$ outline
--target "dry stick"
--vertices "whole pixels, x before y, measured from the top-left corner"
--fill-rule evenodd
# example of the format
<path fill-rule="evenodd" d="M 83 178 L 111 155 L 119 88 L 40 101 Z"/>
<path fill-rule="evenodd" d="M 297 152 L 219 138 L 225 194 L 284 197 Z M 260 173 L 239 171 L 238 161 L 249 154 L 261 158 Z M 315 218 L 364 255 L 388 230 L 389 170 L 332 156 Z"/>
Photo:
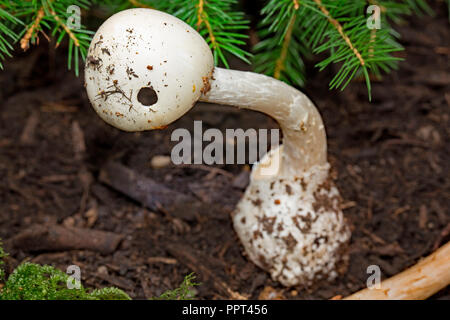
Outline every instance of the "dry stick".
<path fill-rule="evenodd" d="M 350 296 L 345 298 L 345 300 L 420 300 L 428 298 L 450 284 L 450 242 L 433 253 L 415 265 L 408 269 L 382 282 L 380 288 L 366 289 L 360 291 Z"/>
<path fill-rule="evenodd" d="M 8 247 L 12 247 L 29 252 L 49 251 L 86 250 L 98 251 L 104 254 L 110 254 L 115 251 L 118 246 L 123 239 L 123 235 L 105 231 L 77 228 L 68 228 L 57 225 L 33 225 L 12 238 L 5 243 Z"/>
<path fill-rule="evenodd" d="M 198 215 L 214 216 L 217 219 L 224 218 L 228 218 L 223 209 L 219 205 L 213 204 L 206 206 L 199 200 L 193 196 L 173 190 L 158 182 L 148 177 L 117 162 L 108 162 L 101 168 L 99 180 L 103 183 L 145 206 L 151 210 L 156 210 L 169 213 L 169 217 L 175 217 L 183 220 L 190 221 L 196 220 Z"/>

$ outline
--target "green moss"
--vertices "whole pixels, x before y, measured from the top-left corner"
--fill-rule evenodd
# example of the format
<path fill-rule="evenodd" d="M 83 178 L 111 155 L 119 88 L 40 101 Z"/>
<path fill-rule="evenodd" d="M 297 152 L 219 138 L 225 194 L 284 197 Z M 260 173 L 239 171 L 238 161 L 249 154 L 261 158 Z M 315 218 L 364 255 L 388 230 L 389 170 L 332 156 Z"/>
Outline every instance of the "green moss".
<path fill-rule="evenodd" d="M 4 281 L 5 273 L 3 269 L 3 265 L 4 263 L 3 259 L 8 255 L 4 252 L 2 245 L 2 243 L 0 240 L 0 284 Z"/>
<path fill-rule="evenodd" d="M 0 241 L 0 300 L 132 300 L 124 291 L 113 287 L 93 290 L 89 291 L 79 283 L 75 283 L 76 280 L 62 271 L 47 265 L 40 265 L 27 262 L 20 265 L 9 276 L 5 283 L 5 274 L 2 266 L 4 263 L 3 258 L 7 256 L 2 247 Z M 195 278 L 194 274 L 189 274 L 184 279 L 179 288 L 165 292 L 159 297 L 152 300 L 188 300 L 196 298 L 192 288 L 200 284 L 194 282 Z M 77 284 L 74 289 L 69 289 L 70 282 L 73 285 Z"/>
<path fill-rule="evenodd" d="M 179 288 L 172 290 L 167 291 L 160 296 L 152 299 L 155 300 L 191 300 L 195 298 L 195 294 L 193 290 L 192 291 L 193 287 L 200 285 L 199 284 L 194 282 L 196 276 L 192 273 L 185 277 Z"/>
<path fill-rule="evenodd" d="M 116 288 L 107 288 L 99 290 L 95 290 L 90 293 L 80 284 L 79 289 L 69 289 L 67 283 L 74 280 L 69 278 L 69 276 L 63 272 L 48 265 L 43 266 L 31 263 L 24 263 L 17 267 L 9 277 L 0 293 L 0 299 L 5 300 L 130 300 L 130 297 L 124 292 Z"/>

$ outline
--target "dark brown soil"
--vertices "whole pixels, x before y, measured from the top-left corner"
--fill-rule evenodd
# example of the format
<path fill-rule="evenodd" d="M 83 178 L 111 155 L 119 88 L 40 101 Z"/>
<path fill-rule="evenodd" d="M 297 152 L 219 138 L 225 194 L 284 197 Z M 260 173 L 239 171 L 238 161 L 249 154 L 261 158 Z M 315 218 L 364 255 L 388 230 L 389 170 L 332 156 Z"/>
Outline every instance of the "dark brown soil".
<path fill-rule="evenodd" d="M 344 277 L 309 291 L 301 288 L 282 288 L 246 259 L 231 224 L 230 214 L 242 194 L 248 167 L 238 166 L 152 168 L 149 163 L 154 155 L 170 155 L 172 130 L 181 127 L 192 129 L 194 120 L 203 120 L 204 126 L 220 128 L 275 128 L 276 124 L 263 114 L 226 107 L 199 104 L 180 120 L 164 130 L 136 134 L 120 132 L 104 123 L 90 106 L 81 80 L 65 70 L 65 58 L 60 49 L 56 54 L 42 45 L 8 63 L 0 74 L 0 235 L 10 252 L 12 265 L 28 260 L 43 264 L 51 264 L 64 270 L 73 263 L 81 267 L 83 284 L 94 287 L 118 286 L 137 299 L 149 298 L 177 286 L 186 274 L 195 271 L 203 284 L 196 289 L 200 299 L 232 298 L 230 291 L 252 298 L 280 296 L 287 299 L 327 299 L 337 295 L 345 296 L 366 286 L 366 267 L 373 264 L 381 266 L 383 278 L 391 276 L 410 266 L 449 240 L 450 228 L 450 31 L 446 6 L 442 3 L 435 6 L 437 17 L 412 18 L 399 29 L 406 51 L 400 54 L 404 59 L 399 70 L 373 83 L 373 102 L 368 102 L 364 81 L 356 81 L 343 92 L 328 91 L 326 84 L 332 76 L 332 70 L 319 73 L 311 67 L 306 92 L 314 101 L 323 115 L 329 138 L 329 159 L 338 175 L 337 184 L 344 199 L 344 211 L 352 226 L 351 256 L 349 269 Z M 183 220 L 182 212 L 151 211 L 101 183 L 98 172 L 112 159 L 170 188 L 197 197 L 206 209 L 214 205 L 214 213 Z M 11 238 L 37 224 L 48 226 L 57 224 L 111 232 L 122 237 L 120 244 L 112 253 L 90 250 L 50 251 L 37 244 L 38 251 L 11 247 Z M 450 291 L 448 287 L 433 298 L 450 299 Z"/>

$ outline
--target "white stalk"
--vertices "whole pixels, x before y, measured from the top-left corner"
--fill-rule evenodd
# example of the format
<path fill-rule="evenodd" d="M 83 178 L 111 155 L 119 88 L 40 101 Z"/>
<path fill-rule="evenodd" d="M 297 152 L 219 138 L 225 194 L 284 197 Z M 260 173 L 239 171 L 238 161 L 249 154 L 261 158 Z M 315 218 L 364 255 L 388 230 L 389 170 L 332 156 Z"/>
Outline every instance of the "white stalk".
<path fill-rule="evenodd" d="M 253 73 L 216 68 L 213 75 L 210 91 L 200 99 L 206 102 L 236 106 L 266 113 L 278 122 L 283 132 L 283 145 L 278 149 L 272 150 L 258 163 L 254 164 L 250 183 L 233 216 L 234 227 L 243 244 L 250 259 L 259 266 L 271 273 L 272 278 L 287 286 L 302 284 L 309 285 L 319 280 L 335 278 L 338 274 L 337 269 L 345 269 L 347 257 L 345 250 L 350 234 L 339 206 L 339 192 L 329 178 L 329 165 L 327 161 L 327 147 L 325 130 L 320 114 L 307 96 L 289 85 L 270 77 Z"/>
<path fill-rule="evenodd" d="M 211 84 L 211 90 L 200 98 L 203 101 L 219 104 L 235 106 L 262 112 L 277 120 L 283 132 L 283 140 L 282 171 L 278 172 L 279 177 L 290 177 L 303 171 L 307 171 L 314 166 L 322 166 L 327 164 L 327 147 L 325 129 L 320 114 L 308 97 L 299 91 L 283 82 L 267 76 L 255 73 L 215 68 Z"/>

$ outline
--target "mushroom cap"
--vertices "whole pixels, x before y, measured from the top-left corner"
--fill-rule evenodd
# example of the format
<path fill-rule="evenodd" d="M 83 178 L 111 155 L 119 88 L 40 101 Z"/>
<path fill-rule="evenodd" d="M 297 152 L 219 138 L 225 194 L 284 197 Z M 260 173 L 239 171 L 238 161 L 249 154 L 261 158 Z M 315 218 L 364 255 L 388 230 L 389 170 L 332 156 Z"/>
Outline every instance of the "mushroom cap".
<path fill-rule="evenodd" d="M 260 174 L 260 164 L 266 162 L 268 157 L 275 157 L 282 149 L 282 145 L 279 149 L 271 150 L 261 162 L 254 165 L 252 172 L 251 181 L 243 197 L 238 204 L 233 216 L 234 227 L 250 259 L 257 265 L 271 274 L 272 278 L 286 286 L 302 285 L 309 286 L 321 280 L 333 280 L 341 270 L 346 268 L 348 257 L 347 248 L 350 237 L 350 231 L 340 208 L 340 194 L 329 177 L 329 164 L 313 167 L 299 176 L 281 177 L 277 174 L 264 176 Z"/>
<path fill-rule="evenodd" d="M 112 16 L 103 23 L 94 36 L 89 49 L 85 67 L 85 84 L 89 98 L 95 110 L 104 121 L 120 129 L 127 131 L 139 131 L 163 128 L 185 114 L 208 88 L 214 65 L 214 61 L 210 48 L 200 34 L 180 19 L 160 11 L 149 9 L 137 8 L 122 11 Z"/>

